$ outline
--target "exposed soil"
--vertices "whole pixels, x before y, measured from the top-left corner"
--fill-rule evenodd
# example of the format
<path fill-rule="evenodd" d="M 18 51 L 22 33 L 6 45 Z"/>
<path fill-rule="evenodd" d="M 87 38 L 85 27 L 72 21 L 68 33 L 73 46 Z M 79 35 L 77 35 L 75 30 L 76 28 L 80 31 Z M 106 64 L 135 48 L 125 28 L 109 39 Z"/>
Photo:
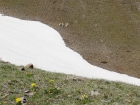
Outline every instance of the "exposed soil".
<path fill-rule="evenodd" d="M 90 63 L 97 66 L 113 71 L 126 74 L 140 78 L 140 46 L 139 48 L 140 42 L 140 13 L 140 0 L 82 0 L 27 0 L 0 0 L 0 13 L 11 16 L 23 19 L 30 20 L 40 21 L 54 28 L 60 33 L 64 40 L 67 46 L 79 53 Z M 60 22 L 64 24 L 68 23 L 68 27 L 59 26 Z"/>

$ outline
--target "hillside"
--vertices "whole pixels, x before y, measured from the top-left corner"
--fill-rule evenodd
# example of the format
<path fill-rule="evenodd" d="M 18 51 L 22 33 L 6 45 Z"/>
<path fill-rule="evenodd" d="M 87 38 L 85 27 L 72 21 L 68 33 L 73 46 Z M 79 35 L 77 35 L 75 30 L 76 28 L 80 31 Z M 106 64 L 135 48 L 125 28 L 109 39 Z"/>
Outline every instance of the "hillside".
<path fill-rule="evenodd" d="M 0 12 L 4 14 L 24 19 L 35 20 L 40 21 L 44 23 L 49 25 L 57 30 L 62 36 L 67 46 L 81 54 L 88 62 L 92 64 L 103 68 L 121 73 L 123 73 L 140 78 L 140 46 L 139 48 L 140 42 L 140 38 L 139 34 L 140 34 L 139 28 L 140 28 L 139 24 L 140 20 L 139 21 L 140 14 L 139 5 L 139 0 L 103 0 L 93 0 L 95 1 L 87 0 L 76 0 L 78 1 L 72 0 L 19 0 L 0 0 Z M 63 27 L 59 26 L 59 23 L 69 23 L 67 27 Z"/>
<path fill-rule="evenodd" d="M 27 103 L 22 105 L 140 105 L 140 90 L 139 92 L 140 87 L 132 85 L 116 82 L 94 79 L 90 79 L 76 76 L 49 72 L 34 68 L 33 69 L 26 67 L 20 66 L 16 66 L 6 62 L 0 61 L 0 74 L 1 72 L 0 81 L 0 105 L 21 105 L 18 103 L 20 99 L 20 101 L 25 103 Z"/>

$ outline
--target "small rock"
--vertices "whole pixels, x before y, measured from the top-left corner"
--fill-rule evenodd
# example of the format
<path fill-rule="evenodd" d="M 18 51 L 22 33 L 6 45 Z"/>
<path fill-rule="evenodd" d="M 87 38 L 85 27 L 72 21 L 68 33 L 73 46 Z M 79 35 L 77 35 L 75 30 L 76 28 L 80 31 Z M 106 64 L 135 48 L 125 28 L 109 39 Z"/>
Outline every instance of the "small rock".
<path fill-rule="evenodd" d="M 10 62 L 8 61 L 4 63 L 10 64 Z"/>
<path fill-rule="evenodd" d="M 66 23 L 65 26 L 66 28 L 68 25 L 68 23 Z"/>
<path fill-rule="evenodd" d="M 30 91 L 31 90 L 26 90 L 25 93 L 29 93 Z"/>
<path fill-rule="evenodd" d="M 24 67 L 28 68 L 32 68 L 33 70 L 34 67 L 32 63 L 29 64 Z"/>
<path fill-rule="evenodd" d="M 67 80 L 79 81 L 83 81 L 83 78 L 78 76 L 73 76 L 73 75 Z"/>
<path fill-rule="evenodd" d="M 27 101 L 26 97 L 20 97 L 21 101 L 21 103 L 26 103 Z"/>
<path fill-rule="evenodd" d="M 127 50 L 126 52 L 132 52 L 128 50 Z"/>
<path fill-rule="evenodd" d="M 91 96 L 96 96 L 101 94 L 97 91 L 93 91 L 93 90 L 90 92 Z"/>
<path fill-rule="evenodd" d="M 28 96 L 32 96 L 36 93 L 34 92 L 30 92 L 29 91 Z"/>
<path fill-rule="evenodd" d="M 106 61 L 101 61 L 101 63 L 106 64 L 108 62 Z"/>
<path fill-rule="evenodd" d="M 22 66 L 21 71 L 25 71 L 25 68 L 23 67 Z"/>

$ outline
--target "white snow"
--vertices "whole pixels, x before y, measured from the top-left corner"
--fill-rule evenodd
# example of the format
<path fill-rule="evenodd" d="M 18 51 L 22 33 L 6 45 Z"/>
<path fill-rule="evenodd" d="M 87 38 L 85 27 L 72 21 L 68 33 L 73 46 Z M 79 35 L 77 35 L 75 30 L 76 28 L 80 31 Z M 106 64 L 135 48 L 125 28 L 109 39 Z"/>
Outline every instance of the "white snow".
<path fill-rule="evenodd" d="M 68 74 L 72 74 L 85 77 L 92 78 L 104 79 L 114 81 L 119 81 L 123 82 L 140 86 L 140 79 L 128 76 L 124 74 L 120 74 L 115 72 L 113 72 L 97 67 L 90 64 L 86 61 L 77 53 L 65 46 L 65 44 L 62 38 L 58 32 L 52 28 L 40 22 L 34 21 L 21 20 L 16 18 L 5 16 L 4 17 L 1 13 L 0 16 L 0 58 L 5 61 L 8 61 L 14 64 L 19 65 L 25 65 L 29 63 L 33 63 L 37 69 L 38 68 L 48 71 L 63 73 Z"/>

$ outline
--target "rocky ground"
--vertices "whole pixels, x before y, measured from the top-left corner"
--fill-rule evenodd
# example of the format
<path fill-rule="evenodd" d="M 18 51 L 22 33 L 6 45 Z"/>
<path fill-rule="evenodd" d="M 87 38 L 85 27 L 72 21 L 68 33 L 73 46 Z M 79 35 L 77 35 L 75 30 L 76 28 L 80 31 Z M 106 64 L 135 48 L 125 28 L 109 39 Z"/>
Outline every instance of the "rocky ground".
<path fill-rule="evenodd" d="M 54 28 L 60 33 L 64 40 L 67 46 L 79 53 L 90 63 L 97 66 L 113 71 L 126 74 L 140 78 L 140 32 L 139 30 L 140 26 L 140 0 L 103 0 L 105 1 L 99 0 L 76 0 L 78 1 L 72 0 L 15 0 L 0 0 L 0 13 L 11 16 L 23 19 L 40 21 Z"/>

